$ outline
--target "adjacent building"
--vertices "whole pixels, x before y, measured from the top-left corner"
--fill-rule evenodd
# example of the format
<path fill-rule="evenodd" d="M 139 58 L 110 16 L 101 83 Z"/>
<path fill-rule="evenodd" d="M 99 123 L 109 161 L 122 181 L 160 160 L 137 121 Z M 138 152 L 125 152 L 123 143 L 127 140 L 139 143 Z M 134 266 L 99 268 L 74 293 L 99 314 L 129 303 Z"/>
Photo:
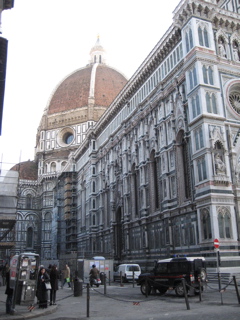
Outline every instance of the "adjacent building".
<path fill-rule="evenodd" d="M 17 193 L 18 173 L 4 170 L 0 164 L 0 266 L 5 263 L 8 256 L 8 251 L 15 246 L 13 230 L 16 222 L 17 200 Z M 4 101 L 7 61 L 8 41 L 5 37 L 0 36 L 0 137 L 2 134 L 2 124 Z M 0 0 L 0 35 L 2 32 L 2 28 L 1 24 L 2 16 L 2 12 L 5 10 L 12 9 L 14 5 L 14 0 Z"/>

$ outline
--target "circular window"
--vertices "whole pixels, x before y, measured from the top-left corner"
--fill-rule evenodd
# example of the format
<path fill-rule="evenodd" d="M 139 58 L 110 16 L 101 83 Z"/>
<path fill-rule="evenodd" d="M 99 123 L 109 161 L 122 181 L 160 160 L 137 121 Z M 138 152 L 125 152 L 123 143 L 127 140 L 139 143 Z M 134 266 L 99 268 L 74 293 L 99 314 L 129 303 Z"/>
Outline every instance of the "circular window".
<path fill-rule="evenodd" d="M 235 80 L 235 81 L 230 83 L 227 90 L 227 95 L 229 103 L 233 111 L 239 115 L 240 115 L 240 82 Z"/>
<path fill-rule="evenodd" d="M 63 129 L 58 133 L 57 139 L 59 146 L 64 147 L 68 146 L 73 143 L 74 139 L 74 130 L 72 128 L 68 127 Z"/>
<path fill-rule="evenodd" d="M 74 137 L 72 133 L 66 133 L 63 138 L 64 143 L 69 144 L 72 142 Z"/>
<path fill-rule="evenodd" d="M 240 113 L 240 90 L 239 92 L 235 91 L 236 92 L 231 92 L 229 96 L 229 100 L 232 107 L 239 115 Z"/>

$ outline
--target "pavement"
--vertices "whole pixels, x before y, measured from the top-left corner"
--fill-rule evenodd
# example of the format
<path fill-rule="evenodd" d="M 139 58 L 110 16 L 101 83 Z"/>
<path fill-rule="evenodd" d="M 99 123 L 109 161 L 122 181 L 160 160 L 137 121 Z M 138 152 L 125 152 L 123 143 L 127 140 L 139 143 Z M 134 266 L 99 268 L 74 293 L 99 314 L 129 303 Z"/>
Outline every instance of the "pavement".
<path fill-rule="evenodd" d="M 30 319 L 37 318 L 47 320 L 74 320 L 81 319 L 108 320 L 118 319 L 119 320 L 157 320 L 162 319 L 166 320 L 170 319 L 179 320 L 201 320 L 205 318 L 209 320 L 227 320 L 239 320 L 240 304 L 234 284 L 222 286 L 223 292 L 219 293 L 217 281 L 215 280 L 205 286 L 201 302 L 199 296 L 190 296 L 188 302 L 188 306 L 184 298 L 178 298 L 173 290 L 168 291 L 165 295 L 156 294 L 146 297 L 141 294 L 139 286 L 128 283 L 122 285 L 118 282 L 111 283 L 104 288 L 103 284 L 98 288 L 90 288 L 88 296 L 86 284 L 83 284 L 82 296 L 74 296 L 74 290 L 66 287 L 57 291 L 57 305 L 50 306 L 46 309 L 39 309 L 35 304 L 35 308 L 30 312 L 26 306 L 16 305 L 14 315 L 9 315 L 5 314 L 5 304 L 6 298 L 5 291 L 5 287 L 0 286 L 0 320 Z M 240 292 L 240 281 L 238 285 Z"/>
<path fill-rule="evenodd" d="M 34 303 L 33 303 L 31 311 L 27 308 L 31 306 L 27 305 L 15 305 L 15 307 L 14 314 L 10 315 L 6 314 L 6 300 L 7 296 L 5 293 L 5 286 L 0 286 L 0 319 L 2 320 L 27 319 L 31 319 L 37 317 L 41 317 L 41 318 L 45 315 L 55 313 L 58 307 L 58 305 L 57 304 L 52 306 L 48 306 L 48 308 L 46 309 L 39 309 L 37 303 L 37 299 L 35 299 Z M 59 300 L 65 298 L 72 297 L 73 293 L 72 289 L 67 289 L 63 288 L 63 289 L 56 291 L 60 293 L 58 298 Z"/>

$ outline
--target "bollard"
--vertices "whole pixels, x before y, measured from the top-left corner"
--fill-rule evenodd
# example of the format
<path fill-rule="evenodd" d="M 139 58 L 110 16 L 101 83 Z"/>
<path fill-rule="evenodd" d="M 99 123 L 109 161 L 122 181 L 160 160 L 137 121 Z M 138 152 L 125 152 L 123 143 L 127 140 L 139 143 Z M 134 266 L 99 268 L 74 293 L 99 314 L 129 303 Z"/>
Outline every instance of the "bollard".
<path fill-rule="evenodd" d="M 182 282 L 184 292 L 185 302 L 186 302 L 187 310 L 190 310 L 190 307 L 187 294 L 186 285 L 185 280 L 183 277 Z"/>
<path fill-rule="evenodd" d="M 106 295 L 106 274 L 104 272 L 104 295 Z"/>
<path fill-rule="evenodd" d="M 73 284 L 74 295 L 75 297 L 82 296 L 82 289 L 83 281 L 77 277 L 77 279 L 76 277 Z"/>
<path fill-rule="evenodd" d="M 110 279 L 111 281 L 110 276 L 111 274 L 109 270 L 109 278 L 108 276 L 109 280 L 109 287 L 111 284 L 111 282 Z"/>
<path fill-rule="evenodd" d="M 134 276 L 134 269 L 133 271 L 133 288 L 134 286 L 135 279 Z"/>
<path fill-rule="evenodd" d="M 90 296 L 89 283 L 87 285 L 87 318 L 89 318 L 89 314 L 90 300 Z"/>
<path fill-rule="evenodd" d="M 234 283 L 237 295 L 238 301 L 239 305 L 240 303 L 240 297 L 239 293 L 238 286 L 236 279 L 236 276 L 233 276 Z"/>

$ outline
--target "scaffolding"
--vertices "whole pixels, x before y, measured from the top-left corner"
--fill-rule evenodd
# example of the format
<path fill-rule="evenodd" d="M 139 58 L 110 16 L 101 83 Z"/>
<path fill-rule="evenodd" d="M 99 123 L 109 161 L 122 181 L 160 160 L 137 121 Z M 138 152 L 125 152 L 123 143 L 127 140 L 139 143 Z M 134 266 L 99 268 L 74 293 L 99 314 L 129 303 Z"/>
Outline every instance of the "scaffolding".
<path fill-rule="evenodd" d="M 4 250 L 12 248 L 15 244 L 15 239 L 13 230 L 16 222 L 17 204 L 17 198 L 18 182 L 19 174 L 17 171 L 0 169 L 0 250 L 2 254 Z"/>

